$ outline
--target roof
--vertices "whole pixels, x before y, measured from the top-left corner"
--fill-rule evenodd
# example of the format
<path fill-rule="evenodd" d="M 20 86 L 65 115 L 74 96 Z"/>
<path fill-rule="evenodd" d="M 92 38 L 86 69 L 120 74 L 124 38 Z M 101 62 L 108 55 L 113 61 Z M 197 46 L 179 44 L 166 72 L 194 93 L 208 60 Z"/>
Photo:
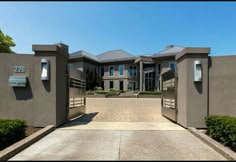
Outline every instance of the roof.
<path fill-rule="evenodd" d="M 83 50 L 81 50 L 76 52 L 75 52 L 69 55 L 70 60 L 71 59 L 74 58 L 85 57 L 89 59 L 91 59 L 98 62 L 99 60 L 96 58 L 97 57 Z"/>
<path fill-rule="evenodd" d="M 160 52 L 152 55 L 152 57 L 156 58 L 157 57 L 163 57 L 170 56 L 174 56 L 180 52 L 184 49 L 186 48 L 182 46 L 174 46 L 172 47 L 171 47 Z"/>
<path fill-rule="evenodd" d="M 140 56 L 135 56 L 123 50 L 119 49 L 120 50 L 113 50 L 105 52 L 96 56 L 93 55 L 85 51 L 81 50 L 73 53 L 69 55 L 69 57 L 70 59 L 84 57 L 92 60 L 98 62 L 103 63 L 107 62 L 120 61 L 135 60 L 135 59 Z M 151 54 L 141 55 L 144 56 L 154 58 L 166 57 L 170 56 L 174 56 L 186 48 L 182 46 L 174 46 L 172 45 L 160 52 L 155 54 Z"/>
<path fill-rule="evenodd" d="M 101 54 L 96 56 L 97 59 L 103 62 L 105 61 L 114 60 L 126 60 L 126 58 L 135 58 L 134 56 L 127 52 L 123 50 L 114 50 L 106 52 L 105 52 Z"/>

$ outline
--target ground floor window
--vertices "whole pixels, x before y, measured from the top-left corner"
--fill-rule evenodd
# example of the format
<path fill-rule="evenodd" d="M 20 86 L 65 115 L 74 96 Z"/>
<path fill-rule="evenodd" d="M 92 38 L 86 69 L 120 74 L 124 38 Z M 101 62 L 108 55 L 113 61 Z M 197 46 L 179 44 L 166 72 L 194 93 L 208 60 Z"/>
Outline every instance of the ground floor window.
<path fill-rule="evenodd" d="M 128 86 L 128 90 L 133 91 L 137 90 L 136 89 L 136 82 L 134 81 L 129 81 Z"/>
<path fill-rule="evenodd" d="M 124 90 L 123 87 L 123 81 L 120 81 L 119 84 L 120 86 L 120 90 Z"/>
<path fill-rule="evenodd" d="M 109 88 L 112 89 L 114 88 L 114 84 L 113 81 L 110 81 L 109 84 Z"/>

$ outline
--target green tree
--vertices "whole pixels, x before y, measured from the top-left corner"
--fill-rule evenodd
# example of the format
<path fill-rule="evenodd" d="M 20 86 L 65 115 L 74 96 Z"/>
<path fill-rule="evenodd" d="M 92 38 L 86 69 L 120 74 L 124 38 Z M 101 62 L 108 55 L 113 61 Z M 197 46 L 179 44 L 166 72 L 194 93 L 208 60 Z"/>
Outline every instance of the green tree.
<path fill-rule="evenodd" d="M 90 88 L 89 76 L 90 72 L 88 68 L 86 71 L 86 90 L 89 90 Z"/>
<path fill-rule="evenodd" d="M 13 53 L 13 52 L 10 47 L 14 47 L 15 45 L 15 44 L 12 39 L 9 35 L 5 35 L 1 30 L 0 28 L 0 52 L 3 53 Z"/>
<path fill-rule="evenodd" d="M 86 90 L 94 90 L 97 85 L 98 88 L 99 84 L 99 81 L 100 83 L 101 79 L 98 74 L 96 69 L 95 67 L 94 71 L 93 71 L 89 69 L 86 70 Z"/>
<path fill-rule="evenodd" d="M 98 87 L 99 86 L 100 78 L 97 72 L 96 66 L 94 69 L 94 73 L 93 84 L 93 88 Z"/>

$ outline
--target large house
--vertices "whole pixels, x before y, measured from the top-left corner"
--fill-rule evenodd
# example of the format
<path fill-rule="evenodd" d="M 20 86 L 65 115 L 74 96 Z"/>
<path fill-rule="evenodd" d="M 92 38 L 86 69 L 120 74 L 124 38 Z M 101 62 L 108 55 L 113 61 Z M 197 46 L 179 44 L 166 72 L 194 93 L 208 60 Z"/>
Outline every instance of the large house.
<path fill-rule="evenodd" d="M 101 78 L 99 85 L 102 89 L 106 90 L 113 89 L 119 90 L 144 91 L 157 91 L 161 90 L 161 74 L 171 68 L 176 68 L 175 55 L 182 51 L 185 48 L 181 46 L 168 45 L 166 49 L 158 53 L 154 54 L 147 55 L 135 56 L 125 51 L 121 50 L 114 50 L 103 53 L 95 56 L 85 51 L 81 50 L 77 52 L 70 54 L 69 64 L 69 68 L 74 68 L 82 71 L 82 78 L 85 80 L 87 74 L 86 71 L 91 71 L 95 70 Z"/>

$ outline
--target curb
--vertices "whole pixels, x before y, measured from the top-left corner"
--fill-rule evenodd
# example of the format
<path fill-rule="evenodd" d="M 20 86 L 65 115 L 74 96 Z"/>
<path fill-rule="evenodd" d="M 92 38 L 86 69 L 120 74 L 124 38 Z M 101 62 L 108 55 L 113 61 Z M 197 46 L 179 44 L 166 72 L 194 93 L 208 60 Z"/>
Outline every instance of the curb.
<path fill-rule="evenodd" d="M 190 127 L 189 126 L 188 131 L 197 137 L 202 141 L 212 148 L 217 152 L 226 158 L 226 159 L 231 160 L 236 160 L 236 153 L 231 150 L 220 143 L 216 141 L 207 135 L 202 132 L 198 131 L 196 128 Z"/>
<path fill-rule="evenodd" d="M 12 145 L 8 147 L 1 151 L 0 152 L 0 161 L 6 161 L 15 155 L 31 145 L 39 140 L 51 132 L 55 130 L 55 126 L 53 125 L 49 125 L 44 128 L 27 137 Z"/>

